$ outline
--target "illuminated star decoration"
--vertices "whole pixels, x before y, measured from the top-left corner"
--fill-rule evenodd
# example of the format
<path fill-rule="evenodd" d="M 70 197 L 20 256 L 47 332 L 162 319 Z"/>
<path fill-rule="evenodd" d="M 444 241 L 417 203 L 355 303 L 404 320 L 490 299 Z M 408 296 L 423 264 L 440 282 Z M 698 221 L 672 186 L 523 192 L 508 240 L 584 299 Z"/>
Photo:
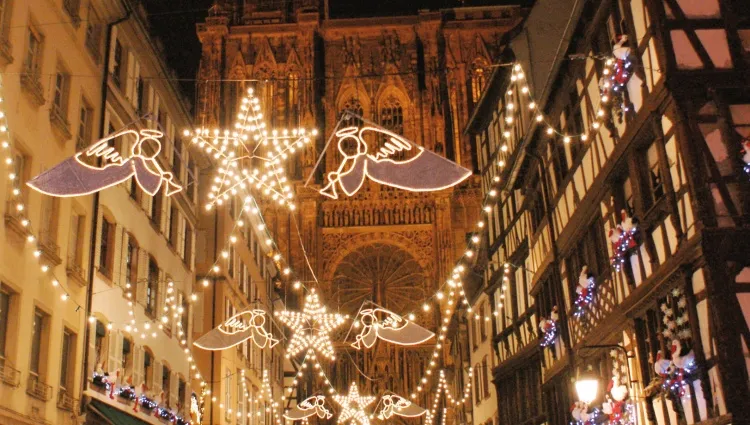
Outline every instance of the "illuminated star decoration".
<path fill-rule="evenodd" d="M 333 345 L 330 336 L 330 332 L 342 325 L 348 316 L 326 312 L 326 307 L 321 304 L 318 294 L 313 290 L 305 298 L 305 304 L 301 312 L 287 311 L 276 312 L 277 318 L 294 332 L 287 349 L 286 358 L 293 357 L 306 349 L 309 354 L 314 350 L 318 352 L 324 357 L 330 360 L 335 360 Z"/>
<path fill-rule="evenodd" d="M 338 418 L 338 424 L 344 424 L 350 422 L 357 422 L 361 425 L 369 425 L 370 423 L 368 414 L 363 409 L 375 401 L 375 397 L 371 396 L 360 396 L 356 382 L 351 383 L 348 395 L 344 396 L 335 394 L 334 399 L 343 409 Z"/>
<path fill-rule="evenodd" d="M 218 173 L 213 179 L 206 208 L 210 210 L 215 205 L 221 205 L 232 197 L 251 190 L 259 191 L 280 205 L 285 205 L 291 210 L 295 209 L 292 190 L 283 166 L 286 159 L 310 143 L 312 137 L 317 136 L 317 130 L 308 131 L 302 128 L 277 130 L 273 129 L 269 130 L 264 122 L 259 99 L 253 95 L 253 89 L 249 88 L 240 108 L 234 130 L 226 130 L 199 128 L 194 131 L 186 130 L 184 135 L 192 136 L 191 141 L 219 162 Z"/>

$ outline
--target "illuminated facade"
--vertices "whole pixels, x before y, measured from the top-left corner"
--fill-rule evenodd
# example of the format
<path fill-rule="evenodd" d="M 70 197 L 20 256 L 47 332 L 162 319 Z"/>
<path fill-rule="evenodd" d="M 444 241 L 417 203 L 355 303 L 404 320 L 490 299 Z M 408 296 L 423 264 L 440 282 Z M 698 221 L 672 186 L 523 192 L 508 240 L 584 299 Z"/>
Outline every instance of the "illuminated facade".
<path fill-rule="evenodd" d="M 566 424 L 585 419 L 595 407 L 624 423 L 747 423 L 748 402 L 746 348 L 748 300 L 743 289 L 748 281 L 747 210 L 750 193 L 741 150 L 748 137 L 750 94 L 745 76 L 748 71 L 747 30 L 739 29 L 732 22 L 748 23 L 748 14 L 724 1 L 633 1 L 606 2 L 538 1 L 502 56 L 520 66 L 495 71 L 467 130 L 477 140 L 484 191 L 497 190 L 499 200 L 492 205 L 488 229 L 488 265 L 482 290 L 491 300 L 494 350 L 499 359 L 493 370 L 499 424 Z M 573 383 L 589 366 L 599 378 L 598 393 L 587 409 L 581 409 Z M 552 328 L 547 320 L 556 315 L 556 334 L 550 334 L 550 345 L 541 348 L 544 333 Z M 620 93 L 607 90 L 619 83 Z"/>
<path fill-rule="evenodd" d="M 277 238 L 279 250 L 307 286 L 319 286 L 323 302 L 332 310 L 353 315 L 367 299 L 401 314 L 417 312 L 418 320 L 435 330 L 439 314 L 423 314 L 421 305 L 447 277 L 464 247 L 469 223 L 475 223 L 479 208 L 477 180 L 471 179 L 455 188 L 433 193 L 412 193 L 367 182 L 353 198 L 326 199 L 316 191 L 324 186 L 326 173 L 337 169 L 341 158 L 334 143 L 322 155 L 328 136 L 341 124 L 357 125 L 370 120 L 472 170 L 477 169 L 470 138 L 461 133 L 473 105 L 478 99 L 504 33 L 522 19 L 520 6 L 471 7 L 421 12 L 415 15 L 380 18 L 328 19 L 315 2 L 218 2 L 209 12 L 209 17 L 196 28 L 203 47 L 199 73 L 197 123 L 211 128 L 230 124 L 236 115 L 238 94 L 251 85 L 260 95 L 265 114 L 275 127 L 317 127 L 322 135 L 288 165 L 289 174 L 296 183 L 298 207 L 292 216 L 284 208 L 264 207 L 265 222 Z M 356 380 L 363 395 L 377 394 L 386 388 L 407 397 L 418 388 L 435 341 L 432 341 L 417 347 L 405 348 L 380 344 L 376 349 L 360 352 L 343 343 L 336 347 L 339 355 L 329 371 L 333 386 L 342 392 Z M 458 366 L 449 378 L 461 383 L 465 369 Z M 321 383 L 301 387 L 306 394 L 314 391 Z M 448 355 L 443 366 L 454 368 Z M 420 389 L 419 404 L 426 402 Z M 303 187 L 309 176 L 311 187 Z M 220 84 L 217 79 L 231 80 Z"/>

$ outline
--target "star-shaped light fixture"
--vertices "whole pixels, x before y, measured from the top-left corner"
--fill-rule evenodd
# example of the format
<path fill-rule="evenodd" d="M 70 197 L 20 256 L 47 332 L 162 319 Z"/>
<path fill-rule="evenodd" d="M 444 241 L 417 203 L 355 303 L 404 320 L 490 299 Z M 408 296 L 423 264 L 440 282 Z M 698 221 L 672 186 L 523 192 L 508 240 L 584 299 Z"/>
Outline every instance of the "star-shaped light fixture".
<path fill-rule="evenodd" d="M 335 395 L 334 399 L 343 409 L 338 418 L 338 424 L 355 423 L 359 423 L 359 425 L 370 425 L 369 415 L 363 409 L 375 401 L 375 397 L 371 396 L 362 396 L 359 394 L 358 387 L 354 381 L 350 386 L 348 395 Z"/>
<path fill-rule="evenodd" d="M 288 358 L 295 356 L 306 349 L 315 358 L 313 350 L 318 352 L 324 357 L 330 360 L 336 359 L 329 333 L 344 323 L 348 316 L 335 313 L 326 313 L 326 307 L 321 304 L 318 294 L 314 289 L 305 298 L 305 304 L 302 311 L 286 311 L 276 312 L 277 318 L 294 332 L 287 349 L 286 356 Z"/>
<path fill-rule="evenodd" d="M 253 95 L 253 88 L 248 88 L 247 97 L 243 98 L 234 130 L 225 130 L 200 128 L 193 131 L 185 130 L 185 136 L 191 137 L 192 143 L 197 145 L 219 162 L 218 173 L 213 179 L 206 208 L 210 210 L 215 205 L 221 205 L 237 194 L 246 196 L 251 191 L 259 192 L 279 204 L 294 210 L 293 193 L 284 169 L 284 161 L 311 141 L 311 137 L 317 136 L 317 130 L 308 131 L 302 128 L 286 129 L 268 129 L 264 121 L 259 99 Z"/>

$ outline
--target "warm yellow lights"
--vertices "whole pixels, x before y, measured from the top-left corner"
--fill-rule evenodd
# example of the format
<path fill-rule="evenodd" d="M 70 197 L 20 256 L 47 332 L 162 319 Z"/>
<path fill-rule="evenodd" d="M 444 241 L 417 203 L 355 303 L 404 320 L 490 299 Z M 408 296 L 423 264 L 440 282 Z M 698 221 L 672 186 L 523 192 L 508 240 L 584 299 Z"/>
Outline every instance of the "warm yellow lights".
<path fill-rule="evenodd" d="M 305 298 L 304 306 L 302 312 L 286 311 L 276 312 L 277 319 L 290 328 L 293 333 L 291 340 L 287 347 L 286 353 L 288 357 L 293 357 L 306 350 L 315 350 L 330 361 L 335 359 L 330 333 L 344 323 L 348 316 L 326 312 L 326 307 L 322 305 L 317 292 L 313 289 Z"/>

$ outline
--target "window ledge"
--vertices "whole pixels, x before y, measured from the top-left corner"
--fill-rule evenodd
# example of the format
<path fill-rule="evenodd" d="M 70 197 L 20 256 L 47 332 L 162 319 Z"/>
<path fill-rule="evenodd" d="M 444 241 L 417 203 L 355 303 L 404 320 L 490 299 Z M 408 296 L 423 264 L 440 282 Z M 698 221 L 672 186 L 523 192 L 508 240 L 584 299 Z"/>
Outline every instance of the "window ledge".
<path fill-rule="evenodd" d="M 40 248 L 43 259 L 51 266 L 57 266 L 61 264 L 62 260 L 59 254 L 60 249 L 58 245 L 53 241 L 49 238 L 42 237 L 44 238 L 40 238 Z"/>
<path fill-rule="evenodd" d="M 21 86 L 23 90 L 29 97 L 33 104 L 37 107 L 41 107 L 45 102 L 44 93 L 39 74 L 36 72 L 25 69 L 21 76 Z"/>
<path fill-rule="evenodd" d="M 53 106 L 50 110 L 50 121 L 52 125 L 53 130 L 60 139 L 64 142 L 68 141 L 72 138 L 72 134 L 70 130 L 70 125 L 63 111 L 61 111 L 59 107 L 53 105 Z"/>
<path fill-rule="evenodd" d="M 39 400 L 46 402 L 51 399 L 52 391 L 52 387 L 48 385 L 41 381 L 39 377 L 35 375 L 29 374 L 26 391 L 28 395 Z"/>
<path fill-rule="evenodd" d="M 57 408 L 64 411 L 73 412 L 79 401 L 68 394 L 67 390 L 60 388 L 58 395 L 57 404 Z"/>
<path fill-rule="evenodd" d="M 16 388 L 20 386 L 20 371 L 8 365 L 8 361 L 6 360 L 4 365 L 0 365 L 0 380 L 4 384 Z"/>
<path fill-rule="evenodd" d="M 12 55 L 12 47 L 9 40 L 8 41 L 7 35 L 0 35 L 0 64 L 6 65 L 12 63 L 14 59 Z"/>
<path fill-rule="evenodd" d="M 22 224 L 24 219 L 17 215 L 12 213 L 11 211 L 16 211 L 15 205 L 9 201 L 6 206 L 5 221 L 6 228 L 16 235 L 20 240 L 25 240 L 28 235 L 28 231 L 27 227 Z"/>
<path fill-rule="evenodd" d="M 85 271 L 83 267 L 73 261 L 69 261 L 66 269 L 66 273 L 69 278 L 77 283 L 81 287 L 87 286 Z"/>

